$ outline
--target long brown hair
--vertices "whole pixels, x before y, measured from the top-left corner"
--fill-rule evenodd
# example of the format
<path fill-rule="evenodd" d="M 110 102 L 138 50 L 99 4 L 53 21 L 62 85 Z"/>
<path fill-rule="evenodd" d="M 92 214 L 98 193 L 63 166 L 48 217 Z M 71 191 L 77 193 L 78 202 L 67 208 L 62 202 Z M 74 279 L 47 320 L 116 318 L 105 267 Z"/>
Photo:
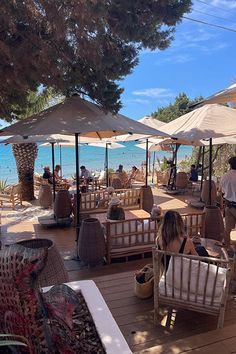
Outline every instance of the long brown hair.
<path fill-rule="evenodd" d="M 166 249 L 170 242 L 171 242 L 180 237 L 183 237 L 185 232 L 184 231 L 184 225 L 183 220 L 181 216 L 178 212 L 171 210 L 170 210 L 165 213 L 160 229 L 160 233 L 159 235 L 162 245 L 163 249 Z"/>

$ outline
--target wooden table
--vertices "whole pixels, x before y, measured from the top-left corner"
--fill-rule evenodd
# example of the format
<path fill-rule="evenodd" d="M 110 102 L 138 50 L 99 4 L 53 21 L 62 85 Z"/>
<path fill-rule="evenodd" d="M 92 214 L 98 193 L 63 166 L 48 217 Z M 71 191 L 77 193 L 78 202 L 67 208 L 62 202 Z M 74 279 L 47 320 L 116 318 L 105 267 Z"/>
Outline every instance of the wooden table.
<path fill-rule="evenodd" d="M 125 210 L 125 219 L 128 220 L 138 218 L 150 218 L 150 214 L 144 210 L 142 209 L 135 209 L 133 210 Z M 107 221 L 107 213 L 98 213 L 96 214 L 91 214 L 91 217 L 97 218 L 100 222 L 101 223 L 103 223 Z"/>

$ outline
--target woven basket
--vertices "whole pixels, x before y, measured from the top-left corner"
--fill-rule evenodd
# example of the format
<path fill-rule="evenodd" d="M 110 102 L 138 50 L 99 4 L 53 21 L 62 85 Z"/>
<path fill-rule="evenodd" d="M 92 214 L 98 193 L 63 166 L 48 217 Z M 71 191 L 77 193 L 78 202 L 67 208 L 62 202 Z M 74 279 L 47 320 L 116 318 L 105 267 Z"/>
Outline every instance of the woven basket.
<path fill-rule="evenodd" d="M 83 219 L 81 226 L 79 235 L 78 248 L 78 253 L 81 260 L 82 261 L 87 264 L 94 264 L 98 263 L 102 260 L 105 255 L 105 244 L 104 231 L 98 219 L 94 218 Z"/>
<path fill-rule="evenodd" d="M 111 186 L 115 189 L 121 189 L 122 187 L 122 182 L 120 178 L 116 177 L 117 178 L 113 178 L 112 181 Z"/>
<path fill-rule="evenodd" d="M 68 274 L 65 268 L 63 259 L 62 258 L 54 243 L 48 239 L 33 239 L 29 240 L 23 240 L 16 243 L 28 248 L 36 249 L 41 248 L 46 248 L 48 251 L 48 255 L 47 260 L 45 266 L 39 276 L 37 282 L 37 287 L 43 287 L 58 284 L 64 283 L 69 281 Z"/>
<path fill-rule="evenodd" d="M 72 204 L 70 195 L 68 191 L 66 190 L 61 190 L 57 192 L 54 205 L 54 209 L 55 217 L 58 218 L 66 218 L 70 216 L 72 211 Z"/>
<path fill-rule="evenodd" d="M 153 288 L 154 278 L 152 278 L 148 281 L 144 283 L 140 284 L 136 279 L 136 275 L 134 278 L 134 292 L 137 297 L 141 299 L 145 299 L 150 298 L 153 294 Z"/>
<path fill-rule="evenodd" d="M 144 299 L 150 298 L 153 294 L 153 290 L 154 278 L 153 276 L 143 283 L 138 282 L 137 279 L 137 273 L 134 278 L 134 291 L 135 295 L 139 298 Z M 153 274 L 153 268 L 152 264 L 148 264 L 144 267 L 143 267 L 139 273 L 145 274 L 146 273 Z"/>
<path fill-rule="evenodd" d="M 38 199 L 39 201 L 39 205 L 43 208 L 48 208 L 52 206 L 53 201 L 52 194 L 52 190 L 50 185 L 49 184 L 41 185 L 40 187 Z"/>

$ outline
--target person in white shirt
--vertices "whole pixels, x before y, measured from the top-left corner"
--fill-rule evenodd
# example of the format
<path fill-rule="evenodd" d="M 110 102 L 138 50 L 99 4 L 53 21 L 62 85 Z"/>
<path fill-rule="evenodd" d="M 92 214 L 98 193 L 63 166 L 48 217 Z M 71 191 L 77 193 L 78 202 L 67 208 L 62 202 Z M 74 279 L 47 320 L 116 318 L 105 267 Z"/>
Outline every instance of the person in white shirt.
<path fill-rule="evenodd" d="M 88 183 L 91 177 L 89 170 L 87 170 L 85 166 L 81 166 L 80 168 L 81 172 L 80 178 L 81 178 L 87 181 Z"/>
<path fill-rule="evenodd" d="M 227 246 L 229 247 L 230 243 L 230 235 L 231 231 L 235 228 L 236 222 L 236 156 L 230 158 L 228 162 L 230 166 L 230 170 L 223 176 L 220 182 L 220 186 L 221 190 L 224 195 L 225 205 L 225 235 L 224 240 Z"/>

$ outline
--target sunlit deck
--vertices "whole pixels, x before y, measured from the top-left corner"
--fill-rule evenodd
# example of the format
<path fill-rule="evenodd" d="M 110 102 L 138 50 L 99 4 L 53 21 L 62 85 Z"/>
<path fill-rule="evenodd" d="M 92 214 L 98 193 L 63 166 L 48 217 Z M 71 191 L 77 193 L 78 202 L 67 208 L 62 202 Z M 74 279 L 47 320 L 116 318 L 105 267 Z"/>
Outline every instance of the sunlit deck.
<path fill-rule="evenodd" d="M 80 263 L 72 258 L 76 255 L 75 231 L 74 227 L 66 228 L 43 229 L 38 223 L 36 214 L 30 205 L 17 219 L 17 211 L 13 211 L 9 208 L 5 208 L 2 212 L 2 230 L 1 239 L 3 244 L 9 244 L 25 238 L 48 238 L 55 242 L 65 261 L 70 280 L 92 279 L 95 281 L 132 351 L 138 353 L 181 353 L 186 352 L 197 353 L 236 353 L 236 301 L 232 299 L 229 301 L 223 330 L 215 332 L 217 319 L 212 316 L 186 311 L 171 312 L 163 308 L 160 318 L 160 323 L 157 327 L 153 323 L 153 299 L 141 300 L 136 297 L 133 292 L 133 279 L 135 271 L 152 260 L 149 258 L 133 260 L 126 263 L 118 263 L 107 266 L 101 265 L 90 269 L 81 267 Z M 155 200 L 164 210 L 175 209 L 183 213 L 191 210 L 184 201 L 189 198 L 186 194 L 179 197 L 166 195 L 160 191 L 154 190 Z"/>

